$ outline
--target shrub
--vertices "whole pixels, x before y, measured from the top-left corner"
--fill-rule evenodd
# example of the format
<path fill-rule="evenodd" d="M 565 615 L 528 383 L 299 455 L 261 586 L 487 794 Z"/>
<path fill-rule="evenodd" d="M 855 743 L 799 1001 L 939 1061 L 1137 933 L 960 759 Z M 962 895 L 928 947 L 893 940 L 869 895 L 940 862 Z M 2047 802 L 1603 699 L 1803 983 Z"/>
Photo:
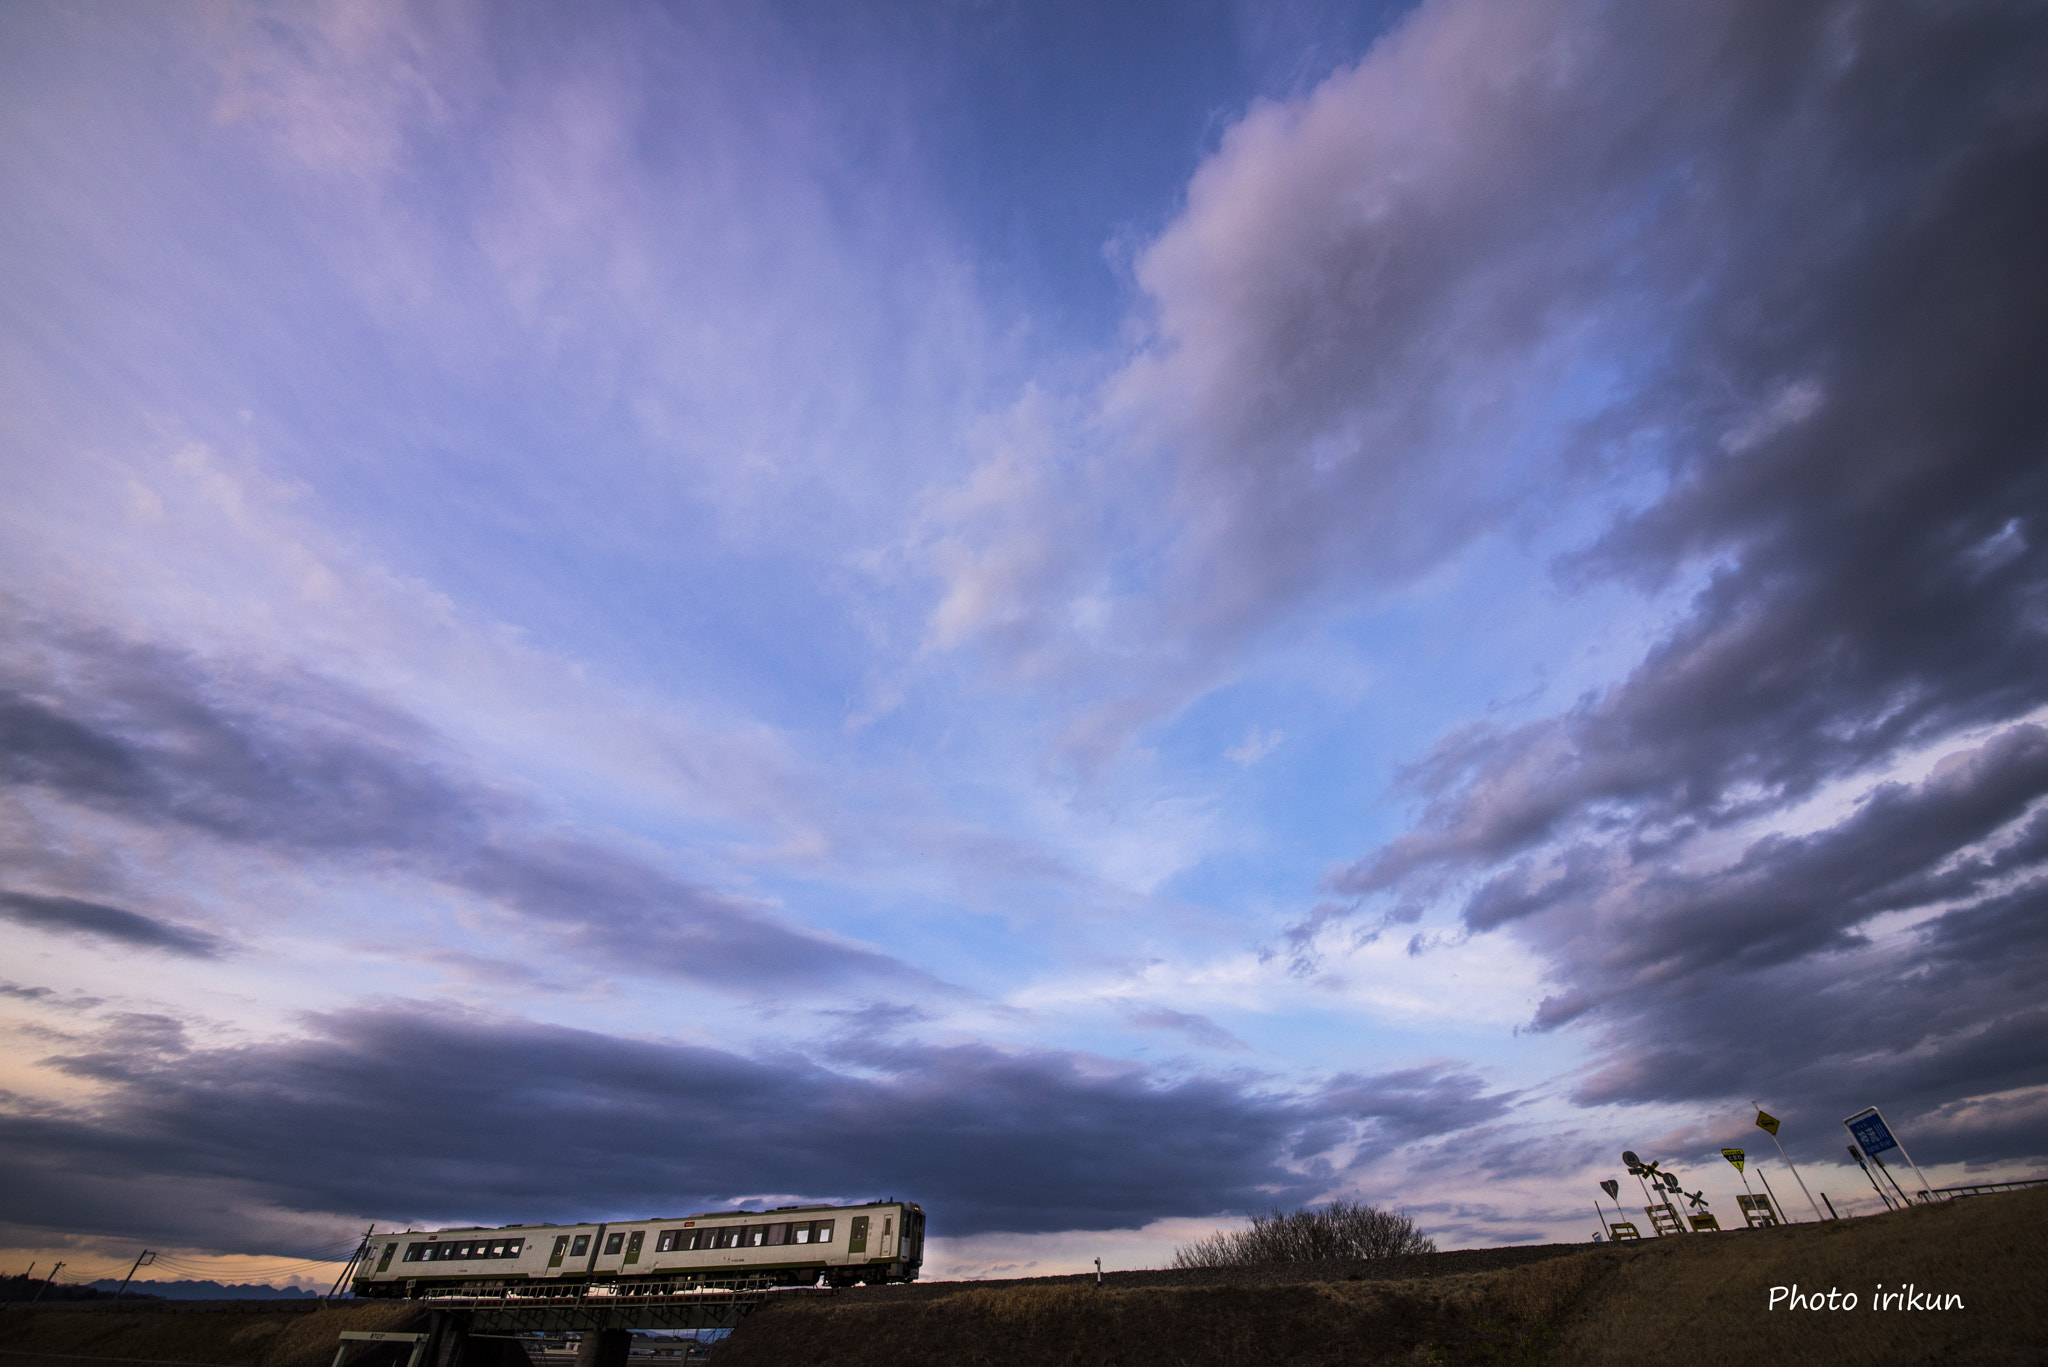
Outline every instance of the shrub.
<path fill-rule="evenodd" d="M 1434 1241 L 1418 1231 L 1411 1216 L 1337 1199 L 1325 1206 L 1252 1216 L 1249 1229 L 1233 1232 L 1221 1231 L 1175 1250 L 1173 1268 L 1227 1267 L 1334 1259 L 1367 1259 L 1437 1251 Z"/>

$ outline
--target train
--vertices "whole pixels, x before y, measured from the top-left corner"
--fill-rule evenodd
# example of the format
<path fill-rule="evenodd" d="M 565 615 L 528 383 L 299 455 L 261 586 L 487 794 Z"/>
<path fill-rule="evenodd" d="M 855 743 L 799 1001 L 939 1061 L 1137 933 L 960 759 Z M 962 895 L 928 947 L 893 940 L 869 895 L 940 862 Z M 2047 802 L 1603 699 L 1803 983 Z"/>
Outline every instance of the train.
<path fill-rule="evenodd" d="M 566 1225 L 534 1224 L 407 1231 L 372 1235 L 361 1249 L 350 1287 L 358 1298 L 426 1298 L 439 1296 L 510 1295 L 656 1294 L 701 1285 L 724 1286 L 909 1282 L 919 1277 L 926 1217 L 918 1204 L 893 1199 L 854 1205 L 791 1205 L 764 1211 L 720 1211 L 673 1217 Z"/>

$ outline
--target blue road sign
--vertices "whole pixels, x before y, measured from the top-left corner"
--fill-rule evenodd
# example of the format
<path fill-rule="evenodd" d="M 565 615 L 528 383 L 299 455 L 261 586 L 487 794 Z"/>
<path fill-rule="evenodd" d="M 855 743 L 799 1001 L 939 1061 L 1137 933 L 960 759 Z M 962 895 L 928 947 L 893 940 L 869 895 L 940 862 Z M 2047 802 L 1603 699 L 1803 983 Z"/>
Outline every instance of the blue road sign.
<path fill-rule="evenodd" d="M 1875 1156 L 1888 1149 L 1900 1148 L 1880 1114 L 1874 1107 L 1866 1112 L 1845 1122 L 1859 1146 L 1866 1155 Z"/>

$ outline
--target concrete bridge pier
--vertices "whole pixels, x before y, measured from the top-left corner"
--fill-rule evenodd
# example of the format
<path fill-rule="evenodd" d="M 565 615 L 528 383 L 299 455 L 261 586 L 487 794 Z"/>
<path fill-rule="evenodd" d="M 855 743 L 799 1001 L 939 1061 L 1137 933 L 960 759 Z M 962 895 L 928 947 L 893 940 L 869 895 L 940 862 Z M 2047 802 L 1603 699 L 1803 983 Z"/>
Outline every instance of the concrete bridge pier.
<path fill-rule="evenodd" d="M 577 1354 L 576 1367 L 627 1367 L 632 1341 L 631 1331 L 624 1329 L 606 1328 L 584 1332 Z"/>

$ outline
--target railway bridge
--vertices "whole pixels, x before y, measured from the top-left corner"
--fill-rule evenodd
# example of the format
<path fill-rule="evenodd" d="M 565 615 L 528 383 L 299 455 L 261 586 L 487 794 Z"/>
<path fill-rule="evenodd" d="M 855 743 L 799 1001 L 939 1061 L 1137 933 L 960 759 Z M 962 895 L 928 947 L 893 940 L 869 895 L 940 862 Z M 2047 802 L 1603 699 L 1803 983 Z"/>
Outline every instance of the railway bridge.
<path fill-rule="evenodd" d="M 433 1298 L 427 1301 L 428 1323 L 421 1332 L 343 1332 L 333 1367 L 527 1367 L 534 1359 L 525 1345 L 557 1336 L 580 1336 L 574 1367 L 627 1367 L 634 1331 L 732 1330 L 752 1311 L 773 1300 L 834 1295 L 830 1287 L 775 1288 L 695 1285 L 686 1290 L 647 1295 L 535 1297 L 496 1295 Z"/>

